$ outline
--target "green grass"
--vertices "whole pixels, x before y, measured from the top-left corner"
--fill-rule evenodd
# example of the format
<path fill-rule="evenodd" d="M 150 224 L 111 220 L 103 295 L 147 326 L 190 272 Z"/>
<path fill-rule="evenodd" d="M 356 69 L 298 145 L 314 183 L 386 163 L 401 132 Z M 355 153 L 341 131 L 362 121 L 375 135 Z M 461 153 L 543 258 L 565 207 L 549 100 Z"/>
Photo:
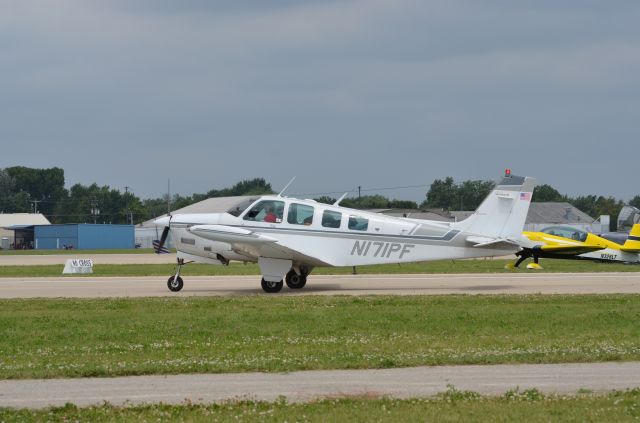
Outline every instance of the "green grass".
<path fill-rule="evenodd" d="M 153 254 L 154 250 L 150 248 L 146 249 L 139 248 L 141 249 L 107 249 L 85 250 L 65 250 L 61 249 L 45 250 L 0 250 L 0 256 L 21 255 L 76 255 L 115 254 Z M 171 250 L 175 253 L 175 249 Z"/>
<path fill-rule="evenodd" d="M 449 422 L 469 421 L 486 422 L 581 422 L 594 421 L 631 422 L 640 420 L 640 389 L 599 395 L 590 394 L 573 396 L 545 395 L 535 390 L 509 392 L 501 397 L 485 397 L 466 391 L 450 390 L 432 398 L 406 400 L 359 398 L 330 399 L 302 404 L 292 404 L 282 400 L 274 402 L 231 402 L 208 405 L 153 405 L 126 407 L 116 407 L 108 405 L 79 408 L 72 405 L 36 411 L 0 409 L 0 421 L 9 422 L 51 421 L 56 422 L 83 421 L 101 422 L 122 421 L 153 421 L 230 422 L 246 421 L 273 422 L 293 421 L 298 422 L 397 422 L 426 421 Z"/>
<path fill-rule="evenodd" d="M 566 260 L 541 260 L 544 270 L 527 270 L 524 266 L 518 270 L 506 270 L 503 266 L 515 260 L 484 260 L 449 260 L 417 263 L 384 265 L 358 266 L 357 273 L 362 274 L 436 274 L 459 273 L 527 273 L 550 272 L 640 272 L 640 266 L 618 263 L 607 263 L 588 261 Z M 97 276 L 165 276 L 173 274 L 176 266 L 172 264 L 128 264 L 124 265 L 110 264 L 94 264 L 94 275 L 82 275 L 86 277 Z M 244 275 L 260 275 L 258 265 L 252 263 L 244 264 L 235 262 L 228 266 L 220 266 L 204 264 L 190 264 L 184 267 L 182 273 L 185 276 Z M 61 276 L 64 265 L 4 266 L 0 266 L 0 277 L 42 277 Z M 352 274 L 352 267 L 338 267 L 334 268 L 315 268 L 313 274 Z"/>
<path fill-rule="evenodd" d="M 583 362 L 629 360 L 640 360 L 640 295 L 545 296 L 527 295 L 523 296 L 463 296 L 281 297 L 259 296 L 223 298 L 211 297 L 124 299 L 22 299 L 0 300 L 0 378 L 44 378 L 209 372 L 286 371 L 309 369 L 374 368 L 426 365 L 464 364 Z"/>

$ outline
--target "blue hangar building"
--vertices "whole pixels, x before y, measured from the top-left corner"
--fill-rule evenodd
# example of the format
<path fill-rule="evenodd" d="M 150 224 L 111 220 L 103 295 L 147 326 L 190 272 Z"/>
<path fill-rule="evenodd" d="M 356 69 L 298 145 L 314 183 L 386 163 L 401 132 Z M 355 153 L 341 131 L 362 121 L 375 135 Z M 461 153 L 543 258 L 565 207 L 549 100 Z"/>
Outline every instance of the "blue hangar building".
<path fill-rule="evenodd" d="M 53 224 L 49 225 L 37 225 L 33 226 L 33 245 L 35 249 L 59 249 L 70 248 L 82 250 L 83 249 L 133 249 L 135 245 L 135 233 L 133 225 L 89 224 Z"/>

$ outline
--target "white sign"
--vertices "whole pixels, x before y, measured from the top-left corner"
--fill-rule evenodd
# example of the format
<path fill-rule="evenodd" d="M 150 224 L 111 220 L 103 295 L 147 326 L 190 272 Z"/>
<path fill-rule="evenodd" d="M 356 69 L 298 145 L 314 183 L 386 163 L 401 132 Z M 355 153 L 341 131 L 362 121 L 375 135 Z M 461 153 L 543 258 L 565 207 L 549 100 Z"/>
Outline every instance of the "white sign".
<path fill-rule="evenodd" d="M 66 263 L 63 272 L 63 274 L 93 273 L 93 261 L 90 259 L 70 259 L 66 261 Z"/>

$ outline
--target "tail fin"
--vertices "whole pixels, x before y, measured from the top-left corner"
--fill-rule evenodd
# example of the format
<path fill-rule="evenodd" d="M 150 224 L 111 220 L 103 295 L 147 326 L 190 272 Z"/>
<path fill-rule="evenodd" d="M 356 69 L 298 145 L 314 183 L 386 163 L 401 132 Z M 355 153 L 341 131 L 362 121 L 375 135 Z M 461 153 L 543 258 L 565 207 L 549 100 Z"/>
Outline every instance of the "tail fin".
<path fill-rule="evenodd" d="M 640 253 L 640 223 L 635 223 L 632 228 L 627 239 L 624 244 L 620 249 L 625 252 L 636 253 Z"/>
<path fill-rule="evenodd" d="M 508 173 L 485 199 L 472 216 L 453 225 L 455 228 L 477 236 L 495 239 L 506 239 L 515 240 L 520 239 L 528 212 L 536 179 L 529 177 L 514 176 Z"/>

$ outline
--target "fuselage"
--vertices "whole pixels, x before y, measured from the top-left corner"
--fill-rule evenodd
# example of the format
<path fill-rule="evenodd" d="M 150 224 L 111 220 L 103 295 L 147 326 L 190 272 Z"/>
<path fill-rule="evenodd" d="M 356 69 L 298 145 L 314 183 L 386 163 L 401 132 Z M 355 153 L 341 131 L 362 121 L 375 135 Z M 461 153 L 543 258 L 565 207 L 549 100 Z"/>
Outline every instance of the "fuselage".
<path fill-rule="evenodd" d="M 606 238 L 574 228 L 565 226 L 553 226 L 545 229 L 539 232 L 522 232 L 532 242 L 542 245 L 555 246 L 564 246 L 568 249 L 564 251 L 560 250 L 551 252 L 543 252 L 539 257 L 556 258 L 567 258 L 586 259 L 602 261 L 612 261 L 634 263 L 640 262 L 640 254 L 631 252 L 621 251 L 622 245 Z M 594 250 L 578 254 L 569 248 L 573 246 L 578 248 L 585 247 Z"/>
<path fill-rule="evenodd" d="M 311 267 L 326 266 L 351 266 L 384 263 L 401 263 L 449 258 L 466 258 L 508 254 L 516 251 L 516 247 L 510 248 L 474 248 L 465 240 L 469 234 L 456 228 L 449 223 L 394 217 L 306 200 L 274 196 L 263 196 L 248 204 L 239 206 L 225 213 L 173 215 L 170 226 L 179 257 L 189 260 L 218 264 L 233 260 L 255 262 L 260 256 L 278 259 L 291 259 L 295 263 Z M 242 236 L 262 237 L 265 242 L 242 242 Z M 239 232 L 234 238 L 233 230 Z"/>

